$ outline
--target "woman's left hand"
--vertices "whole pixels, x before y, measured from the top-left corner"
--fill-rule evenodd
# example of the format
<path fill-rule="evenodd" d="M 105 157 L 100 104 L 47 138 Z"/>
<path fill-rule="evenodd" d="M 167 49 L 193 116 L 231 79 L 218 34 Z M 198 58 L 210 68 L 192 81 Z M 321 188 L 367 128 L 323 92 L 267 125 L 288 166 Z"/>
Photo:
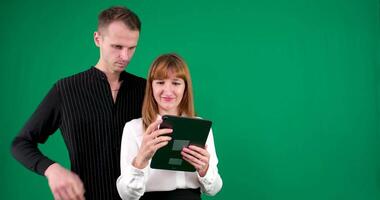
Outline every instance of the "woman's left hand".
<path fill-rule="evenodd" d="M 189 145 L 191 146 L 185 147 L 183 148 L 181 152 L 183 159 L 190 163 L 190 164 L 194 166 L 200 176 L 203 177 L 205 176 L 209 167 L 209 163 L 210 155 L 208 151 L 207 150 L 207 146 L 204 148 L 199 147 L 194 145 Z"/>

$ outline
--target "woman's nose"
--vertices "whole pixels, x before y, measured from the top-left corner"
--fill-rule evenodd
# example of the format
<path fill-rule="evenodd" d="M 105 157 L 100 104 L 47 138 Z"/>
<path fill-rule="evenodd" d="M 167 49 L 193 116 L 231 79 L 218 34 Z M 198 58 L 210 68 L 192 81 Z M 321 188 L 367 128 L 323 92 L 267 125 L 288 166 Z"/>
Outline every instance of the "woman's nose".
<path fill-rule="evenodd" d="M 171 84 L 169 83 L 165 83 L 164 86 L 164 90 L 167 91 L 172 91 L 173 88 Z"/>

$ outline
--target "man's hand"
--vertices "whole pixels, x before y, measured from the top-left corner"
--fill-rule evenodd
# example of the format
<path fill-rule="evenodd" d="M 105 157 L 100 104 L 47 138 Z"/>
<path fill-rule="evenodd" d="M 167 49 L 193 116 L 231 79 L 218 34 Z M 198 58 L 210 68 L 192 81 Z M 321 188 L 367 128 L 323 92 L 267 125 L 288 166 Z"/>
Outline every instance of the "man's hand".
<path fill-rule="evenodd" d="M 47 168 L 45 172 L 45 176 L 47 177 L 48 181 L 48 183 L 53 194 L 55 200 L 84 200 L 84 189 L 83 184 L 79 177 L 74 173 L 66 169 L 57 163 L 54 163 Z"/>

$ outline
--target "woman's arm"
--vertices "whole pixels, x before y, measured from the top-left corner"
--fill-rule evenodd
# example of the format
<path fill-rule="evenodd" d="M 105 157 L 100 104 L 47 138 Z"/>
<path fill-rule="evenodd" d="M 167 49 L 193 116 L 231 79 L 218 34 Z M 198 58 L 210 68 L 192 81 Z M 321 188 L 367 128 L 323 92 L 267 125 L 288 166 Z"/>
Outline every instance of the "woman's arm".
<path fill-rule="evenodd" d="M 147 173 L 149 167 L 148 165 L 150 160 L 158 149 L 168 144 L 172 137 L 164 136 L 171 133 L 173 129 L 157 129 L 158 125 L 163 121 L 161 120 L 154 121 L 146 130 L 143 134 L 142 123 L 140 120 L 133 120 L 125 125 L 123 132 L 121 147 L 121 157 L 120 161 L 121 169 L 121 174 L 117 181 L 117 189 L 122 199 L 138 199 L 145 193 L 145 187 L 148 177 Z M 140 146 L 138 145 L 139 141 L 137 140 L 142 140 Z"/>
<path fill-rule="evenodd" d="M 214 195 L 219 192 L 221 188 L 223 183 L 221 178 L 218 172 L 218 168 L 217 167 L 218 161 L 215 148 L 212 131 L 211 129 L 208 138 L 206 142 L 206 147 L 204 148 L 199 147 L 192 145 L 183 149 L 181 153 L 184 160 L 185 160 L 194 166 L 197 171 L 198 179 L 200 183 L 202 192 L 208 195 Z"/>
<path fill-rule="evenodd" d="M 141 169 L 135 168 L 132 164 L 133 160 L 135 157 L 139 149 L 137 140 L 138 124 L 135 122 L 139 122 L 138 120 L 134 120 L 127 123 L 124 128 L 122 138 L 121 144 L 120 161 L 121 174 L 117 180 L 117 189 L 119 194 L 122 199 L 137 200 L 144 194 L 145 190 L 145 182 L 147 169 Z"/>

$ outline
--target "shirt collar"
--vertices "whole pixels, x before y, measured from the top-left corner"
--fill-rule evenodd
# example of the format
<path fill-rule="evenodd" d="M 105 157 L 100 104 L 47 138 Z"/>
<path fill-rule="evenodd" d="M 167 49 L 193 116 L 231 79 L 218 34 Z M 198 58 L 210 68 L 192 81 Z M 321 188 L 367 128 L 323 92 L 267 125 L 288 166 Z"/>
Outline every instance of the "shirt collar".
<path fill-rule="evenodd" d="M 95 77 L 103 80 L 107 80 L 107 78 L 104 72 L 100 70 L 95 67 L 91 67 L 91 69 L 90 70 Z M 120 82 L 121 80 L 125 80 L 127 79 L 127 75 L 128 75 L 126 71 L 122 71 L 119 78 Z"/>

